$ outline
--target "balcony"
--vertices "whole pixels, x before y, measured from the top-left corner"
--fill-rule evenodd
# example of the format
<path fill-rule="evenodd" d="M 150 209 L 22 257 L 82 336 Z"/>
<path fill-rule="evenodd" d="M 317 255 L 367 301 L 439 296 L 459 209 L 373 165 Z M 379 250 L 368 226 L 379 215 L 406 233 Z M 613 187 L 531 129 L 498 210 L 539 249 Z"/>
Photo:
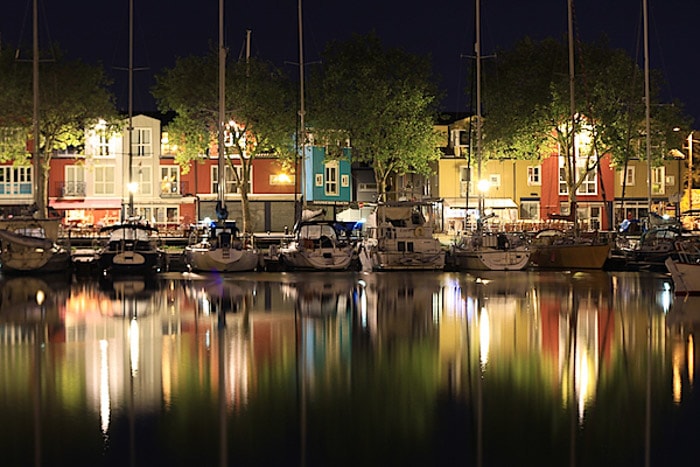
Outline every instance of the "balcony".
<path fill-rule="evenodd" d="M 86 182 L 81 181 L 79 182 L 71 182 L 67 181 L 66 182 L 62 182 L 58 183 L 60 196 L 62 198 L 84 198 L 86 195 Z"/>

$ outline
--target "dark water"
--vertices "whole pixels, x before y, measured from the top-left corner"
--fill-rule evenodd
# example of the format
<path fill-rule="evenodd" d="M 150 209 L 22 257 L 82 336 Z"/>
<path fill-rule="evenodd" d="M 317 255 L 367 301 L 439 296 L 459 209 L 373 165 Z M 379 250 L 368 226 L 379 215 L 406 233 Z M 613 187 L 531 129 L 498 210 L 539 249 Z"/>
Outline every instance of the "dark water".
<path fill-rule="evenodd" d="M 476 275 L 449 273 L 352 273 L 212 275 L 165 274 L 152 281 L 133 280 L 107 283 L 61 278 L 3 278 L 0 299 L 0 466 L 137 466 L 279 465 L 283 466 L 462 465 L 637 466 L 697 462 L 697 440 L 700 435 L 700 411 L 696 383 L 696 326 L 700 325 L 700 301 L 673 297 L 666 276 L 634 273 L 511 272 Z"/>

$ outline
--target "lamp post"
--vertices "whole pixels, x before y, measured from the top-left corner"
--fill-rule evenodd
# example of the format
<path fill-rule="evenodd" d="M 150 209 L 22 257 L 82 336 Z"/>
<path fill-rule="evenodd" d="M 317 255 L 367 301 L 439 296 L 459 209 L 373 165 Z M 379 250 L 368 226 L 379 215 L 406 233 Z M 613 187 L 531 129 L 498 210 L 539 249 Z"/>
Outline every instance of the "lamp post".
<path fill-rule="evenodd" d="M 138 189 L 138 183 L 133 181 L 128 183 L 127 187 L 129 195 L 128 217 L 130 218 L 134 217 L 134 194 Z"/>

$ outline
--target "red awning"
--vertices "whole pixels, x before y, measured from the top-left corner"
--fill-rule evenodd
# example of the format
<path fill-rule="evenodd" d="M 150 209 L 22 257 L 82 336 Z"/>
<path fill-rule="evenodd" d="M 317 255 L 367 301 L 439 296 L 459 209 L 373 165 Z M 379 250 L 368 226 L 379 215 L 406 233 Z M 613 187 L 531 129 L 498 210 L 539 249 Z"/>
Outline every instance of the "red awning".
<path fill-rule="evenodd" d="M 101 209 L 120 209 L 122 205 L 122 200 L 117 198 L 106 198 L 102 199 L 96 198 L 94 199 L 72 200 L 50 201 L 49 205 L 56 210 L 70 210 L 74 209 L 78 210 Z"/>

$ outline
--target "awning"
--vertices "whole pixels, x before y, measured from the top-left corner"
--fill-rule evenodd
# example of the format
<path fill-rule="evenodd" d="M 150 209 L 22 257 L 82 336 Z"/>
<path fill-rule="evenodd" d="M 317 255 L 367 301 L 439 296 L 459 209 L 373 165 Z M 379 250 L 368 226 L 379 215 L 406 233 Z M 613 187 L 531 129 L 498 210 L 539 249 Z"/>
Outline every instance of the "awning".
<path fill-rule="evenodd" d="M 57 210 L 77 210 L 100 209 L 121 209 L 122 205 L 122 200 L 117 198 L 106 198 L 104 199 L 95 198 L 91 199 L 50 201 L 49 206 Z"/>
<path fill-rule="evenodd" d="M 484 198 L 484 209 L 517 209 L 517 204 L 510 198 L 492 198 Z M 445 206 L 455 209 L 466 209 L 466 198 L 445 198 L 444 201 Z M 477 197 L 469 197 L 469 209 L 477 209 L 478 199 Z"/>

